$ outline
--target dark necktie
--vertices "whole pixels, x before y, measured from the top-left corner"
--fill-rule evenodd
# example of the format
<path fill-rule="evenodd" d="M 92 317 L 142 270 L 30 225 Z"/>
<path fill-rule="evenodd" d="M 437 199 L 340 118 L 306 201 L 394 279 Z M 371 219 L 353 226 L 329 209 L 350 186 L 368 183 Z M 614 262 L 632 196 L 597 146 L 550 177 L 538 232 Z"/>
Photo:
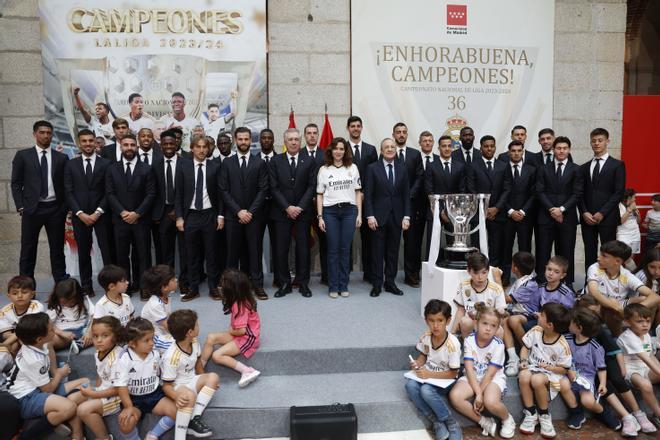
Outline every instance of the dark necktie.
<path fill-rule="evenodd" d="M 545 164 L 551 163 L 552 161 L 552 154 L 550 153 L 546 153 L 545 156 Z"/>
<path fill-rule="evenodd" d="M 265 159 L 266 164 L 269 164 L 270 156 L 267 155 L 264 157 Z"/>
<path fill-rule="evenodd" d="M 450 162 L 446 161 L 444 163 L 444 172 L 448 174 L 450 174 L 450 170 L 449 163 Z"/>
<path fill-rule="evenodd" d="M 143 153 L 143 162 L 148 165 L 149 165 L 149 157 L 148 153 Z"/>
<path fill-rule="evenodd" d="M 126 162 L 126 169 L 125 174 L 127 182 L 128 183 L 130 184 L 131 179 L 132 179 L 131 164 L 130 162 Z"/>
<path fill-rule="evenodd" d="M 595 182 L 598 178 L 600 171 L 600 161 L 603 159 L 599 158 L 595 158 L 594 160 L 596 161 L 595 165 L 593 169 L 592 176 L 592 182 Z"/>
<path fill-rule="evenodd" d="M 360 155 L 359 146 L 357 145 L 355 145 L 354 161 L 355 163 L 359 163 L 360 159 Z"/>
<path fill-rule="evenodd" d="M 490 160 L 488 160 L 487 163 L 487 169 L 489 173 L 492 173 L 493 169 L 492 168 L 492 164 Z"/>
<path fill-rule="evenodd" d="M 202 167 L 203 169 L 203 164 L 199 163 L 198 166 L 197 178 L 196 182 L 195 195 L 195 210 L 203 210 L 203 195 L 204 177 Z"/>
<path fill-rule="evenodd" d="M 245 179 L 246 172 L 247 168 L 246 160 L 246 156 L 245 155 L 241 157 L 241 163 L 240 168 L 241 174 L 243 179 Z"/>
<path fill-rule="evenodd" d="M 86 158 L 85 174 L 88 184 L 91 185 L 93 172 L 91 164 L 91 158 Z"/>
<path fill-rule="evenodd" d="M 392 164 L 388 164 L 388 181 L 391 186 L 394 187 L 394 179 L 393 170 L 393 166 Z"/>
<path fill-rule="evenodd" d="M 514 164 L 514 176 L 513 174 L 514 181 L 517 181 L 520 177 L 519 169 L 519 165 L 518 164 Z"/>
<path fill-rule="evenodd" d="M 171 159 L 167 159 L 166 180 L 166 200 L 167 204 L 173 204 L 174 200 L 174 190 L 173 175 L 171 163 Z"/>
<path fill-rule="evenodd" d="M 41 179 L 40 198 L 45 200 L 48 196 L 48 171 L 47 152 L 43 149 L 41 160 L 40 158 Z"/>
<path fill-rule="evenodd" d="M 405 161 L 405 159 L 403 149 L 401 149 L 399 150 L 399 154 L 398 156 L 399 160 L 404 161 Z"/>
<path fill-rule="evenodd" d="M 425 170 L 428 169 L 430 162 L 430 157 L 428 154 L 425 158 Z"/>
<path fill-rule="evenodd" d="M 296 162 L 295 157 L 292 157 L 291 159 L 290 168 L 291 178 L 292 180 L 295 179 L 296 166 Z"/>
<path fill-rule="evenodd" d="M 557 165 L 556 175 L 558 180 L 561 180 L 562 176 L 562 168 L 563 164 L 562 162 L 558 162 Z"/>
<path fill-rule="evenodd" d="M 472 152 L 468 151 L 466 153 L 466 162 L 467 164 L 471 164 L 471 153 Z"/>

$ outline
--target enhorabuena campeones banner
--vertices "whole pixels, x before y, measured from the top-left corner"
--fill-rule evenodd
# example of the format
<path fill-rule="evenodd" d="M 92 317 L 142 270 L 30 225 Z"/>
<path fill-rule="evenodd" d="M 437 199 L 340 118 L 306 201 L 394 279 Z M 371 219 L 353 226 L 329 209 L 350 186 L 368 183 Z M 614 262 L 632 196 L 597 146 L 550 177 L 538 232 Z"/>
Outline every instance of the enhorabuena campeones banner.
<path fill-rule="evenodd" d="M 352 113 L 361 116 L 365 123 L 364 138 L 375 143 L 391 133 L 392 127 L 398 121 L 406 122 L 410 132 L 409 146 L 416 146 L 416 138 L 422 130 L 430 130 L 437 138 L 444 134 L 451 135 L 457 143 L 460 128 L 467 125 L 473 127 L 477 138 L 488 133 L 496 137 L 499 151 L 505 151 L 511 128 L 518 124 L 526 126 L 530 133 L 552 126 L 554 42 L 554 1 L 550 0 L 461 0 L 411 0 L 407 1 L 351 0 L 351 83 Z"/>
<path fill-rule="evenodd" d="M 141 0 L 114 1 L 110 0 L 39 0 L 43 62 L 45 115 L 55 126 L 55 142 L 65 147 L 72 147 L 76 131 L 89 126 L 76 106 L 73 90 L 79 87 L 81 100 L 93 117 L 95 103 L 108 103 L 113 117 L 127 117 L 130 109 L 127 98 L 137 92 L 144 98 L 144 113 L 156 137 L 171 124 L 171 96 L 175 91 L 185 95 L 186 132 L 196 123 L 209 126 L 208 105 L 217 103 L 223 123 L 214 129 L 230 131 L 235 126 L 246 125 L 256 133 L 267 125 L 266 0 L 243 0 L 239 2 L 224 0 L 153 1 Z"/>

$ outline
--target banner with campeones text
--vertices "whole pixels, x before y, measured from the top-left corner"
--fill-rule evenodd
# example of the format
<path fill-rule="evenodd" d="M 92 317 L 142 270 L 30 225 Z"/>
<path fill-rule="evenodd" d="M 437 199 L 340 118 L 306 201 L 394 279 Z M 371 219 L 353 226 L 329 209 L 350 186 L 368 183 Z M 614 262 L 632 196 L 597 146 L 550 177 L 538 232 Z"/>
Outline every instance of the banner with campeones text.
<path fill-rule="evenodd" d="M 136 93 L 142 95 L 143 107 L 137 127 L 151 127 L 157 140 L 162 130 L 179 125 L 184 131 L 184 147 L 188 145 L 193 128 L 203 126 L 207 134 L 213 136 L 244 124 L 257 133 L 267 125 L 266 4 L 266 0 L 217 1 L 197 0 L 178 1 L 174 0 L 39 0 L 46 118 L 55 125 L 54 141 L 66 150 L 73 146 L 73 139 L 79 129 L 91 127 L 109 142 L 113 132 L 108 124 L 98 124 L 95 108 L 99 102 L 110 107 L 110 120 L 119 117 L 127 118 L 131 109 L 128 97 Z M 176 122 L 172 116 L 172 95 L 175 91 L 185 96 L 184 119 Z M 74 94 L 74 89 L 79 89 L 78 95 L 92 120 L 87 122 L 78 107 Z"/>
<path fill-rule="evenodd" d="M 506 150 L 512 126 L 520 124 L 527 127 L 530 139 L 535 139 L 535 133 L 542 128 L 552 126 L 553 97 L 554 19 L 554 0 L 451 0 L 447 1 L 427 0 L 389 1 L 375 0 L 351 0 L 351 85 L 352 113 L 361 116 L 364 122 L 363 139 L 376 144 L 385 137 L 391 136 L 393 124 L 400 121 L 407 124 L 409 131 L 408 146 L 417 147 L 417 137 L 422 130 L 430 130 L 436 138 L 444 134 L 451 135 L 457 143 L 460 128 L 469 124 L 475 131 L 475 147 L 482 135 L 491 134 L 497 139 L 498 152 Z M 527 141 L 532 152 L 540 149 L 536 142 Z"/>

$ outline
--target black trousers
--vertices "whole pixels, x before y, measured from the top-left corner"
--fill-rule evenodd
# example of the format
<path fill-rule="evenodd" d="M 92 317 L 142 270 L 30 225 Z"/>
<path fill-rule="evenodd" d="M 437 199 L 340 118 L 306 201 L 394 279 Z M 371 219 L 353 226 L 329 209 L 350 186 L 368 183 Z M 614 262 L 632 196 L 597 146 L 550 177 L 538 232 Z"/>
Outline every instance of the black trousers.
<path fill-rule="evenodd" d="M 598 241 L 600 237 L 600 245 L 616 239 L 616 235 L 617 225 L 587 225 L 583 223 L 581 226 L 582 230 L 582 237 L 584 245 L 585 261 L 585 274 L 589 267 L 597 261 L 598 252 L 599 248 Z"/>
<path fill-rule="evenodd" d="M 283 286 L 291 281 L 290 270 L 288 262 L 288 256 L 292 232 L 295 240 L 295 265 L 296 269 L 295 278 L 296 282 L 300 285 L 308 285 L 310 278 L 310 251 L 309 247 L 311 220 L 300 219 L 298 220 L 279 220 L 275 221 L 275 255 L 274 259 L 277 263 L 275 270 L 275 280 Z"/>
<path fill-rule="evenodd" d="M 97 243 L 101 253 L 103 264 L 107 265 L 111 263 L 110 248 L 107 233 L 108 228 L 107 224 L 110 220 L 108 213 L 102 215 L 92 226 L 88 226 L 84 223 L 74 214 L 72 220 L 74 236 L 78 249 L 78 260 L 81 284 L 83 288 L 92 288 L 92 270 L 91 253 L 93 242 L 93 233 L 96 233 Z"/>
<path fill-rule="evenodd" d="M 396 277 L 398 266 L 398 258 L 402 227 L 400 222 L 395 221 L 393 213 L 390 214 L 384 225 L 380 223 L 376 231 L 371 231 L 372 235 L 370 239 L 371 247 L 372 269 L 372 285 L 375 287 L 382 287 L 383 283 L 383 264 L 384 266 L 384 280 L 386 284 L 393 284 Z"/>
<path fill-rule="evenodd" d="M 538 234 L 536 238 L 538 247 L 537 262 L 537 274 L 541 280 L 545 279 L 544 274 L 546 265 L 551 256 L 553 242 L 554 244 L 555 255 L 559 255 L 565 257 L 569 263 L 569 268 L 565 281 L 571 285 L 574 281 L 574 251 L 576 243 L 576 231 L 577 225 L 573 224 L 560 223 L 554 222 L 550 224 L 538 224 Z"/>
<path fill-rule="evenodd" d="M 264 219 L 260 222 L 261 231 L 260 229 L 259 234 L 262 244 L 265 234 L 266 228 L 268 228 L 270 246 L 269 253 L 269 260 L 271 263 L 271 272 L 275 272 L 276 261 L 274 252 L 275 228 L 275 221 L 268 217 Z M 267 213 L 268 209 L 263 212 Z"/>
<path fill-rule="evenodd" d="M 206 261 L 206 270 L 209 289 L 218 287 L 220 277 L 220 273 L 218 267 L 218 254 L 217 243 L 212 239 L 216 237 L 217 225 L 217 216 L 213 209 L 201 210 L 199 211 L 190 209 L 184 223 L 184 236 L 186 247 L 186 254 L 188 261 L 188 275 L 191 288 L 193 292 L 198 292 L 201 281 L 201 276 L 203 261 L 203 257 Z"/>
<path fill-rule="evenodd" d="M 21 218 L 21 247 L 19 261 L 19 273 L 34 278 L 34 272 L 36 264 L 39 235 L 42 228 L 45 228 L 49 245 L 51 270 L 54 281 L 57 282 L 67 278 L 64 251 L 64 239 L 66 212 L 61 204 L 54 202 L 44 202 L 39 204 L 36 211 L 31 214 L 23 214 Z"/>
<path fill-rule="evenodd" d="M 531 246 L 533 227 L 533 222 L 527 215 L 522 221 L 518 222 L 508 218 L 504 224 L 504 237 L 503 244 L 502 265 L 503 275 L 504 279 L 510 279 L 512 258 L 514 242 L 517 236 L 518 244 L 518 251 L 531 252 Z"/>
<path fill-rule="evenodd" d="M 117 253 L 118 266 L 123 267 L 127 274 L 130 273 L 136 287 L 140 286 L 140 277 L 149 266 L 149 255 L 151 247 L 150 232 L 150 220 L 139 221 L 135 224 L 129 224 L 121 220 L 121 218 L 113 217 L 115 242 Z M 131 250 L 131 244 L 133 244 L 133 248 Z M 137 265 L 137 271 L 135 270 Z"/>
<path fill-rule="evenodd" d="M 488 240 L 489 262 L 491 266 L 501 268 L 503 263 L 504 241 L 504 237 L 505 221 L 493 221 L 487 220 L 486 224 L 488 236 Z"/>
<path fill-rule="evenodd" d="M 262 262 L 263 246 L 263 230 L 262 221 L 253 217 L 252 221 L 245 225 L 233 220 L 226 221 L 225 227 L 227 236 L 227 261 L 226 263 L 228 268 L 239 268 L 239 264 L 242 255 L 247 251 L 247 272 L 254 287 L 259 287 L 263 288 L 263 266 Z"/>
<path fill-rule="evenodd" d="M 422 243 L 427 220 L 427 214 L 426 210 L 421 210 L 413 214 L 410 220 L 410 226 L 408 230 L 403 232 L 404 244 L 404 271 L 406 279 L 418 278 L 421 269 L 422 255 Z"/>
<path fill-rule="evenodd" d="M 20 402 L 10 394 L 4 391 L 0 391 L 0 415 L 2 413 L 3 421 L 0 425 L 0 439 L 11 439 L 17 432 L 21 421 L 20 418 Z"/>
<path fill-rule="evenodd" d="M 176 269 L 176 249 L 178 243 L 179 265 L 178 279 L 180 287 L 185 288 L 189 287 L 187 271 L 186 246 L 183 232 L 177 230 L 175 219 L 172 218 L 165 214 L 158 224 L 158 230 L 159 242 L 155 243 L 156 249 L 157 264 L 165 264 Z M 173 208 L 167 205 L 166 212 L 171 212 Z"/>

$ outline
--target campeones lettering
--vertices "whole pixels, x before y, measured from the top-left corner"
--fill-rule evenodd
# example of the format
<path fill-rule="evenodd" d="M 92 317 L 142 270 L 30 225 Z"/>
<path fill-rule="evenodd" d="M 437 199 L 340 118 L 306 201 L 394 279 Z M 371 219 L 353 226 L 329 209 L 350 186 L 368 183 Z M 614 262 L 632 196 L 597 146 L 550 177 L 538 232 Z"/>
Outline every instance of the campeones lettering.
<path fill-rule="evenodd" d="M 237 18 L 242 17 L 242 13 L 237 10 L 210 10 L 198 12 L 189 10 L 145 9 L 110 10 L 77 8 L 70 11 L 67 20 L 69 28 L 75 33 L 141 33 L 144 25 L 149 24 L 154 33 L 168 33 L 181 34 L 198 32 L 204 34 L 238 34 L 242 32 L 243 26 Z"/>

